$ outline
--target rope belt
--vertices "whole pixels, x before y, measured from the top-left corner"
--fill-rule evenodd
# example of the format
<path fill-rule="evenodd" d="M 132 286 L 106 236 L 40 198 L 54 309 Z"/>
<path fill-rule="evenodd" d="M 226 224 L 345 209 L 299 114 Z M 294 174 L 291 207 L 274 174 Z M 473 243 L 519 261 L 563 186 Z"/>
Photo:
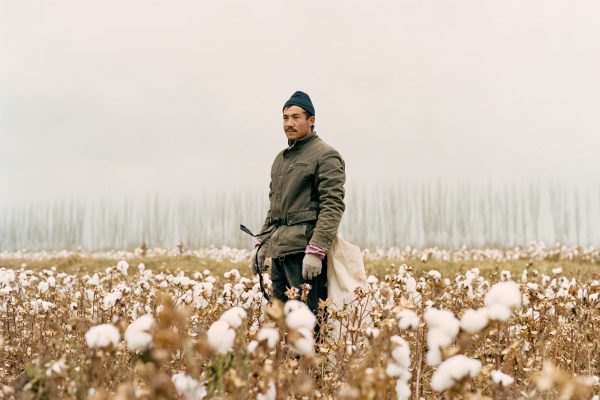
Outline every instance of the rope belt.
<path fill-rule="evenodd" d="M 256 238 L 261 237 L 262 240 L 260 244 L 258 245 L 256 250 L 254 263 L 257 275 L 258 275 L 260 288 L 263 295 L 268 302 L 270 302 L 270 297 L 268 293 L 265 288 L 264 283 L 263 276 L 260 269 L 264 266 L 258 266 L 258 255 L 261 248 L 280 225 L 282 225 L 282 221 L 280 219 L 276 219 L 272 221 L 275 225 L 270 229 L 263 232 L 257 234 L 253 234 L 248 228 L 243 225 L 240 225 L 240 229 L 244 232 L 251 236 Z"/>

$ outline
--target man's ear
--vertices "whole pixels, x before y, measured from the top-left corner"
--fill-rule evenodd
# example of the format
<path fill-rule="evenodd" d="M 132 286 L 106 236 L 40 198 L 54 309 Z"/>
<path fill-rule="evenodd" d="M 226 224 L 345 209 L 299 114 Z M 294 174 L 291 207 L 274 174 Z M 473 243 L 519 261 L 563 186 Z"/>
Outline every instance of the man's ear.
<path fill-rule="evenodd" d="M 310 123 L 310 125 L 314 125 L 315 123 L 315 116 L 310 116 L 312 117 L 308 117 L 310 118 L 308 119 Z"/>

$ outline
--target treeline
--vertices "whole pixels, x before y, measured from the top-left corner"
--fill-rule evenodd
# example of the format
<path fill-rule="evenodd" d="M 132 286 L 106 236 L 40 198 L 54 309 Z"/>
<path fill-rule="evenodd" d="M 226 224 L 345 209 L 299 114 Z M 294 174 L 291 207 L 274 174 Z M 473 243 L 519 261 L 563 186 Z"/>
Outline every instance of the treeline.
<path fill-rule="evenodd" d="M 341 227 L 343 237 L 362 246 L 412 246 L 419 247 L 436 245 L 445 247 L 474 246 L 502 246 L 523 245 L 537 239 L 550 244 L 559 243 L 589 245 L 600 245 L 600 185 L 586 186 L 564 183 L 514 183 L 460 184 L 437 181 L 424 183 L 400 182 L 393 184 L 347 184 L 346 209 Z M 154 195 L 138 200 L 126 199 L 106 199 L 87 201 L 74 199 L 32 204 L 22 204 L 0 207 L 0 251 L 51 249 L 131 249 L 144 243 L 150 247 L 173 247 L 180 243 L 186 248 L 227 245 L 234 247 L 249 246 L 250 238 L 239 230 L 240 222 L 256 230 L 262 225 L 268 206 L 267 194 L 260 191 L 245 192 L 219 191 L 212 189 L 201 195 L 178 196 Z"/>

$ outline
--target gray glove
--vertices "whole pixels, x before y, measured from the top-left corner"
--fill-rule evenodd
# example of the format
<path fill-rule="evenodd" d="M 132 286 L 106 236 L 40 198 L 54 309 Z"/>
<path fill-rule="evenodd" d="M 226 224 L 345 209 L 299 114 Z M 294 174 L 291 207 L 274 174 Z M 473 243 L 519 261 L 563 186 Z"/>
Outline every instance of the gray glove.
<path fill-rule="evenodd" d="M 319 257 L 315 255 L 310 253 L 306 253 L 303 259 L 302 271 L 302 275 L 305 280 L 311 280 L 317 276 L 322 273 L 322 261 Z"/>
<path fill-rule="evenodd" d="M 265 249 L 261 247 L 260 250 L 258 246 L 256 246 L 252 252 L 251 254 L 250 263 L 250 267 L 253 274 L 257 274 L 257 271 L 255 262 L 258 257 L 258 264 L 259 266 L 258 270 L 262 273 L 264 272 L 269 268 L 265 264 L 266 259 L 265 254 Z M 258 249 L 259 249 L 257 258 L 256 255 Z"/>

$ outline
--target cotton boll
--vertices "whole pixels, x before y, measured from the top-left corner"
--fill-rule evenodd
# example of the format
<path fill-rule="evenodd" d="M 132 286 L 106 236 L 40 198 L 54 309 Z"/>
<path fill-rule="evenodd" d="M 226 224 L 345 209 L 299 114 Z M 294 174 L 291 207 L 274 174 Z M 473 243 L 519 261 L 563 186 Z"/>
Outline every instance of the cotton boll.
<path fill-rule="evenodd" d="M 307 307 L 306 304 L 300 301 L 296 300 L 289 300 L 285 303 L 284 307 L 284 311 L 285 315 L 287 315 L 291 312 L 295 310 Z"/>
<path fill-rule="evenodd" d="M 394 362 L 390 362 L 387 364 L 386 371 L 386 375 L 393 378 L 395 377 L 399 377 L 403 374 L 404 368 L 398 365 Z"/>
<path fill-rule="evenodd" d="M 300 328 L 295 331 L 300 335 L 291 342 L 291 349 L 295 352 L 300 355 L 312 355 L 314 352 L 314 340 L 312 334 L 312 327 L 311 330 L 304 328 Z"/>
<path fill-rule="evenodd" d="M 477 310 L 469 309 L 465 312 L 461 318 L 460 322 L 460 326 L 462 330 L 470 334 L 475 334 L 479 332 L 488 325 L 488 316 L 485 308 Z"/>
<path fill-rule="evenodd" d="M 439 347 L 432 347 L 434 348 L 429 348 L 429 350 L 426 355 L 426 363 L 430 366 L 436 366 L 440 364 L 442 360 L 442 355 L 441 351 Z"/>
<path fill-rule="evenodd" d="M 111 345 L 116 346 L 120 340 L 120 334 L 117 328 L 110 324 L 101 324 L 91 328 L 86 332 L 84 336 L 88 347 L 93 348 L 102 348 L 107 347 Z"/>
<path fill-rule="evenodd" d="M 397 399 L 400 400 L 407 400 L 410 398 L 411 392 L 409 385 L 403 380 L 399 379 L 396 384 L 395 390 L 396 390 Z"/>
<path fill-rule="evenodd" d="M 406 290 L 411 293 L 417 292 L 416 291 L 417 283 L 413 276 L 411 276 L 407 278 L 406 283 Z"/>
<path fill-rule="evenodd" d="M 289 328 L 294 329 L 298 329 L 302 328 L 309 329 L 313 329 L 316 324 L 316 318 L 306 305 L 303 306 L 305 307 L 296 309 L 288 314 L 286 317 L 286 324 Z"/>
<path fill-rule="evenodd" d="M 127 348 L 134 351 L 137 350 L 142 351 L 148 349 L 152 342 L 152 336 L 148 332 L 154 322 L 154 318 L 151 314 L 147 314 L 140 317 L 130 324 L 126 330 L 124 337 L 127 343 Z"/>
<path fill-rule="evenodd" d="M 396 314 L 396 317 L 399 321 L 398 325 L 400 329 L 404 330 L 409 329 L 417 329 L 420 321 L 419 317 L 413 311 L 409 310 L 403 310 Z"/>
<path fill-rule="evenodd" d="M 458 333 L 460 328 L 460 323 L 454 316 L 453 312 L 446 310 L 441 310 L 433 308 L 429 308 L 424 314 L 424 318 L 430 329 L 437 329 L 441 331 L 450 338 L 450 341 L 454 339 Z"/>
<path fill-rule="evenodd" d="M 187 400 L 200 400 L 204 398 L 207 394 L 206 388 L 204 386 L 201 382 L 199 382 L 183 372 L 173 374 L 172 381 L 179 395 L 183 396 Z"/>
<path fill-rule="evenodd" d="M 410 349 L 407 344 L 398 346 L 393 350 L 391 354 L 396 364 L 403 368 L 408 369 L 410 366 Z"/>
<path fill-rule="evenodd" d="M 485 297 L 485 303 L 487 306 L 497 304 L 502 305 L 508 308 L 517 308 L 521 306 L 521 302 L 522 300 L 519 287 L 514 281 L 507 281 L 505 282 L 500 282 L 492 286 Z"/>
<path fill-rule="evenodd" d="M 38 291 L 40 291 L 40 293 L 45 293 L 49 290 L 49 286 L 48 282 L 44 281 L 43 281 L 38 284 Z"/>
<path fill-rule="evenodd" d="M 246 312 L 240 307 L 234 307 L 224 312 L 219 319 L 228 323 L 231 328 L 237 329 L 241 326 L 242 322 L 247 316 Z"/>
<path fill-rule="evenodd" d="M 481 368 L 481 362 L 459 354 L 449 358 L 441 364 L 431 377 L 431 385 L 432 389 L 438 392 L 444 391 L 452 387 L 456 383 L 468 376 L 472 378 L 478 375 Z"/>
<path fill-rule="evenodd" d="M 269 349 L 273 349 L 279 340 L 279 332 L 276 328 L 268 327 L 264 327 L 260 329 L 257 335 L 257 339 L 259 342 L 265 340 L 267 341 L 267 346 Z"/>
<path fill-rule="evenodd" d="M 491 372 L 491 377 L 493 382 L 503 387 L 505 387 L 509 386 L 514 382 L 514 378 L 500 371 L 496 370 L 495 370 Z"/>
<path fill-rule="evenodd" d="M 428 273 L 429 276 L 435 280 L 440 280 L 442 277 L 441 273 L 439 271 L 435 270 L 430 270 Z"/>
<path fill-rule="evenodd" d="M 500 304 L 493 304 L 495 305 L 488 306 L 484 308 L 490 320 L 506 321 L 511 318 L 512 313 L 510 309 Z"/>
<path fill-rule="evenodd" d="M 230 326 L 226 321 L 218 320 L 211 325 L 207 333 L 208 342 L 210 347 L 212 348 L 220 354 L 226 354 L 230 351 L 233 346 L 234 341 L 236 333 Z"/>
<path fill-rule="evenodd" d="M 128 271 L 129 265 L 127 261 L 123 260 L 122 260 L 117 263 L 117 268 L 124 276 L 128 275 Z"/>
<path fill-rule="evenodd" d="M 277 396 L 276 388 L 273 380 L 270 380 L 269 383 L 268 388 L 266 393 L 258 393 L 256 399 L 257 400 L 275 400 Z"/>

